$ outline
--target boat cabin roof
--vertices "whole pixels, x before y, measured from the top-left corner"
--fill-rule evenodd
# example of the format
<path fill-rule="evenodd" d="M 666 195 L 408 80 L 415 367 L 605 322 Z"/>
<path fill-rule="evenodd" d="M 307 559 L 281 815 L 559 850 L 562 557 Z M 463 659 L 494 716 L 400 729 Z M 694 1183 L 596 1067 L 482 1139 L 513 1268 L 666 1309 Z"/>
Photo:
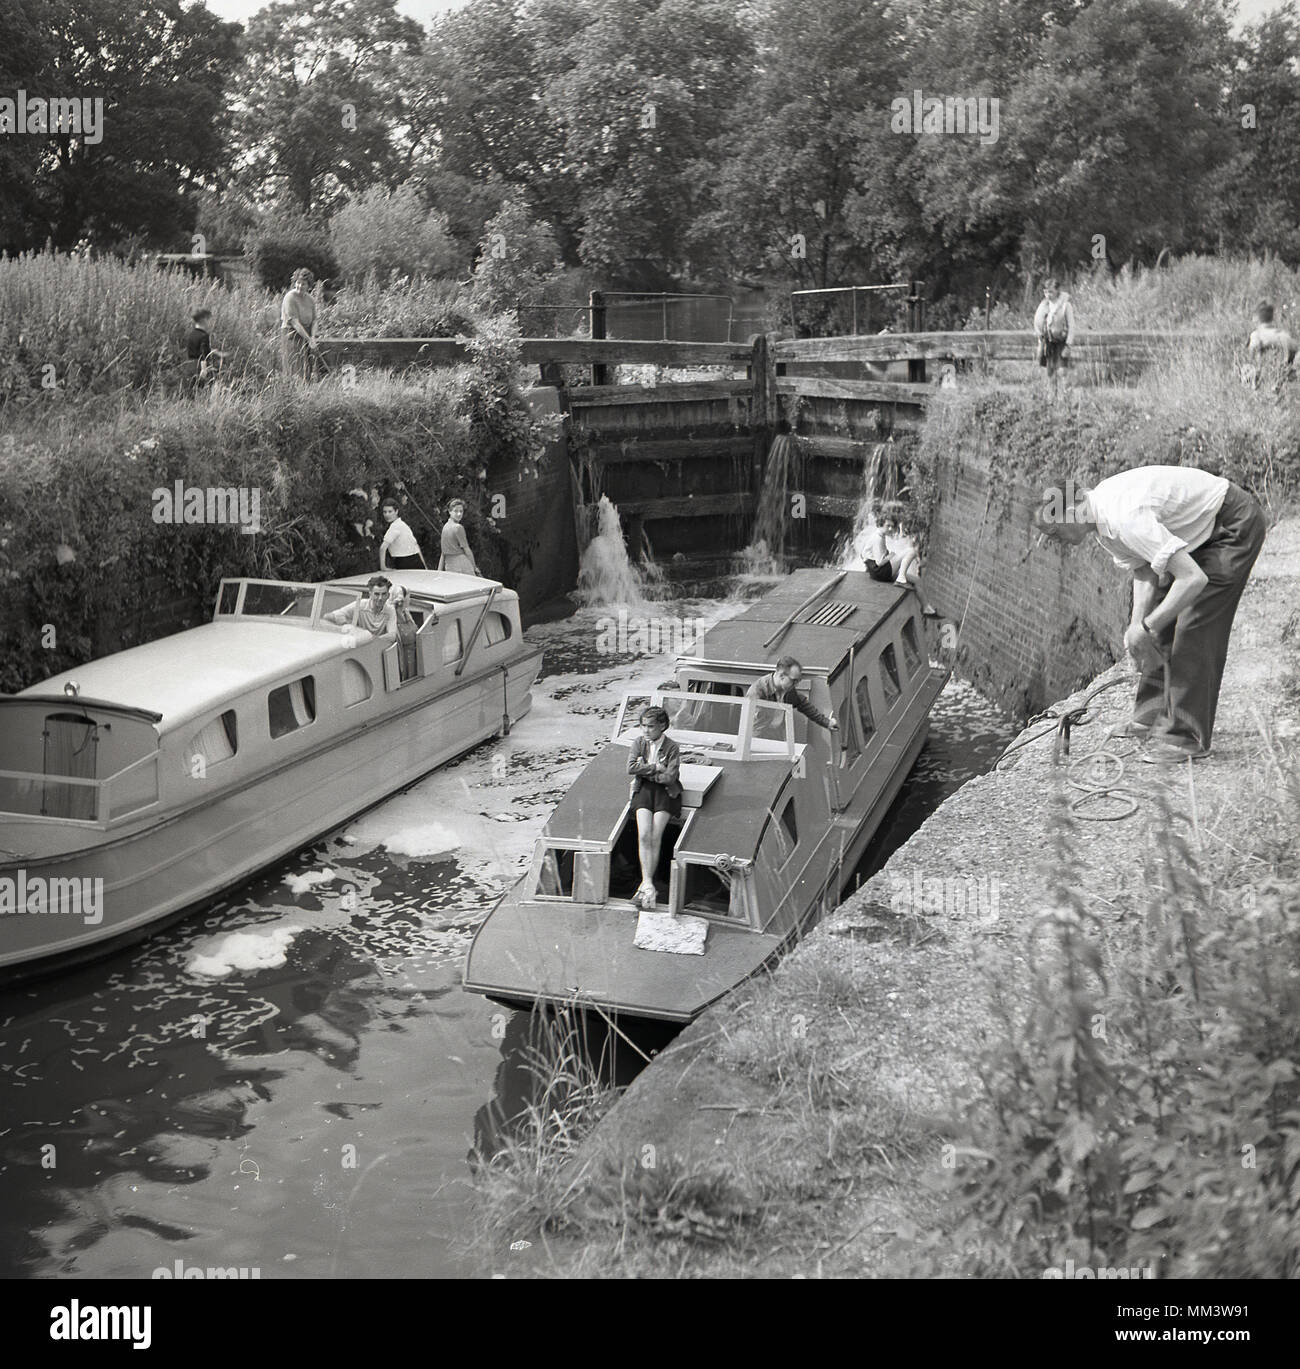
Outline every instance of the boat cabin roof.
<path fill-rule="evenodd" d="M 411 594 L 440 603 L 454 603 L 484 595 L 494 587 L 498 587 L 497 603 L 516 597 L 515 591 L 506 589 L 493 580 L 449 571 L 390 569 L 382 572 L 373 571 L 327 581 L 329 585 L 365 590 L 368 580 L 375 574 L 383 574 L 393 583 L 405 587 Z"/>
<path fill-rule="evenodd" d="M 852 647 L 859 647 L 911 591 L 908 587 L 873 580 L 866 572 L 849 571 L 835 584 L 835 570 L 810 568 L 797 571 L 742 613 L 713 627 L 704 635 L 694 656 L 701 661 L 771 670 L 780 657 L 788 655 L 797 658 L 806 671 L 830 674 Z M 769 645 L 764 644 L 797 609 L 795 621 Z M 807 606 L 805 602 L 823 585 L 831 587 Z M 678 664 L 689 665 L 693 658 L 684 656 Z"/>
<path fill-rule="evenodd" d="M 167 732 L 255 689 L 274 687 L 350 651 L 347 639 L 334 630 L 313 630 L 309 617 L 235 614 L 224 607 L 228 595 L 245 581 L 225 580 L 218 596 L 218 615 L 213 622 L 75 666 L 17 693 L 12 699 L 45 700 L 67 707 L 74 702 L 64 693 L 64 684 L 75 681 L 82 704 L 135 711 L 139 717 L 152 714 L 159 732 Z M 495 586 L 493 581 L 448 572 L 389 571 L 387 577 L 421 599 L 451 606 L 483 596 Z M 295 590 L 310 596 L 305 603 L 309 613 L 318 584 L 247 580 L 248 586 L 267 585 L 283 591 L 291 602 Z M 363 593 L 369 574 L 321 583 L 332 588 Z M 513 591 L 501 589 L 494 602 L 503 606 L 517 597 Z"/>

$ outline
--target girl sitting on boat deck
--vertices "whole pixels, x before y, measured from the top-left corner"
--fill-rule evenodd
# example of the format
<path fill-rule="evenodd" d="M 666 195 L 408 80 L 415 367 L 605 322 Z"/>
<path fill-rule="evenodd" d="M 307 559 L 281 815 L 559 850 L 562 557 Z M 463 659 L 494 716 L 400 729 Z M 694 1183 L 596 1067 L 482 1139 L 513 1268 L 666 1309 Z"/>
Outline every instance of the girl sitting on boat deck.
<path fill-rule="evenodd" d="M 669 718 L 665 709 L 650 705 L 639 715 L 642 734 L 631 743 L 627 772 L 632 776 L 631 789 L 632 808 L 636 815 L 642 882 L 632 900 L 640 908 L 654 908 L 656 900 L 654 874 L 658 866 L 662 842 L 670 817 L 680 817 L 682 805 L 682 787 L 679 780 L 680 747 L 667 733 Z"/>

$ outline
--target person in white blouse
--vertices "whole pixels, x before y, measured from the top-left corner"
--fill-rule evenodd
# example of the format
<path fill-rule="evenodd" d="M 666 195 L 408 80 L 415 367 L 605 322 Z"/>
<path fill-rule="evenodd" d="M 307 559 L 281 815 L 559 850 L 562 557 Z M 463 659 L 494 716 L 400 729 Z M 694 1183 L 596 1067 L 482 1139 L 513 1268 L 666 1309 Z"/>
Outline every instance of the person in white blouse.
<path fill-rule="evenodd" d="M 380 570 L 427 568 L 417 541 L 408 524 L 400 517 L 400 506 L 396 498 L 388 497 L 381 502 L 381 514 L 388 525 L 379 550 Z"/>

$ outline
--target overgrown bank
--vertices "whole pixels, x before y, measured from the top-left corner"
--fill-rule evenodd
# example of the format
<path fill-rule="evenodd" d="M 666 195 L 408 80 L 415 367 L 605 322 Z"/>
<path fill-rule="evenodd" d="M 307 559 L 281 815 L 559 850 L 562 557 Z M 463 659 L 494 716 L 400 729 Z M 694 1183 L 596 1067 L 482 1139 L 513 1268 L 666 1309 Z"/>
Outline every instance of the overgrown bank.
<path fill-rule="evenodd" d="M 515 480 L 544 460 L 546 426 L 523 403 L 515 340 L 503 326 L 473 340 L 470 364 L 402 379 L 336 377 L 311 386 L 276 376 L 256 386 L 223 386 L 194 398 L 154 396 L 25 410 L 0 443 L 0 689 L 13 691 L 84 660 L 207 618 L 220 577 L 238 575 L 310 580 L 376 568 L 376 551 L 364 521 L 382 528 L 375 492 L 394 493 L 433 565 L 448 498 L 467 499 L 466 525 L 483 573 L 514 583 L 527 565 L 535 534 L 517 521 L 499 531 L 489 474 L 507 469 Z M 221 494 L 233 491 L 256 521 L 226 522 L 234 505 Z M 199 491 L 192 520 L 174 496 L 178 483 L 182 493 Z"/>

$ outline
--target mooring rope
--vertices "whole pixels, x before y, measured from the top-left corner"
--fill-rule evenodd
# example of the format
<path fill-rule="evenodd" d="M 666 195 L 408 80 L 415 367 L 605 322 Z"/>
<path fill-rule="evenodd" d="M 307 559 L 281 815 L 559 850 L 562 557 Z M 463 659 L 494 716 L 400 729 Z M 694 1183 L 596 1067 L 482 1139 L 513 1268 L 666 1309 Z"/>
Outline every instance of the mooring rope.
<path fill-rule="evenodd" d="M 1069 803 L 1070 809 L 1079 819 L 1099 821 L 1118 821 L 1132 816 L 1139 807 L 1139 796 L 1120 785 L 1125 773 L 1125 758 L 1108 749 L 1115 736 L 1112 731 L 1102 743 L 1087 754 L 1071 760 L 1067 767 L 1067 784 L 1083 793 Z M 1070 735 L 1073 728 L 1086 725 L 1094 721 L 1088 707 L 1092 699 L 1106 690 L 1127 682 L 1127 676 L 1118 676 L 1089 691 L 1078 704 L 1064 708 L 1060 714 L 1050 709 L 1030 720 L 1029 727 L 1040 720 L 1051 719 L 1050 725 L 1009 745 L 994 762 L 994 771 L 1010 755 L 1054 731 L 1053 765 L 1060 764 L 1061 755 L 1069 756 Z M 1103 761 L 1115 767 L 1115 774 L 1106 782 L 1087 783 L 1082 777 L 1084 769 L 1097 761 Z M 1112 803 L 1122 802 L 1127 805 L 1119 812 L 1084 812 L 1085 807 L 1100 800 Z"/>

